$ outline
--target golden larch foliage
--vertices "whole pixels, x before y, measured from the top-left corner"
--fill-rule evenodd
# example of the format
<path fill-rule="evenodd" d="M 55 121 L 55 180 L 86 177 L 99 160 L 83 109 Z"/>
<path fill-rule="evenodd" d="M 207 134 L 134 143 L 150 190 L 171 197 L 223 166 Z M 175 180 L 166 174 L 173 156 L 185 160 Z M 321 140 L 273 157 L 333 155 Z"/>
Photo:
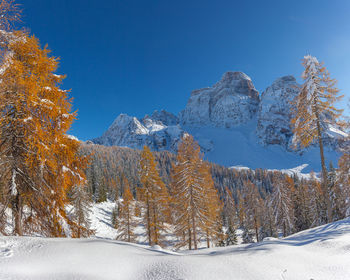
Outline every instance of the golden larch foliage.
<path fill-rule="evenodd" d="M 67 203 L 66 191 L 74 185 L 85 185 L 85 176 L 82 170 L 87 165 L 86 158 L 78 155 L 80 142 L 66 134 L 76 116 L 75 112 L 71 113 L 71 101 L 68 96 L 68 92 L 59 88 L 64 76 L 54 74 L 58 66 L 58 58 L 48 56 L 50 52 L 46 47 L 41 49 L 39 42 L 34 36 L 30 37 L 24 32 L 14 32 L 8 44 L 6 54 L 1 66 L 0 81 L 0 135 L 1 159 L 4 163 L 2 181 L 6 182 L 7 190 L 7 200 L 11 205 L 15 220 L 14 232 L 22 236 L 23 209 L 24 205 L 30 208 L 32 214 L 31 219 L 35 220 L 43 234 L 51 236 L 66 236 L 73 222 L 69 220 L 65 207 Z"/>
<path fill-rule="evenodd" d="M 169 219 L 170 214 L 169 206 L 170 198 L 166 187 L 159 175 L 156 164 L 155 159 L 153 154 L 147 146 L 144 146 L 141 156 L 140 165 L 140 176 L 142 187 L 138 189 L 139 193 L 139 197 L 143 205 L 143 216 L 147 231 L 148 239 L 150 245 L 156 244 L 161 245 L 164 238 L 164 234 L 166 230 L 165 224 Z"/>
<path fill-rule="evenodd" d="M 172 194 L 175 220 L 175 232 L 179 239 L 177 247 L 182 247 L 188 245 L 189 249 L 197 249 L 200 236 L 200 232 L 206 239 L 209 247 L 209 240 L 216 235 L 218 228 L 218 221 L 222 205 L 221 204 L 216 191 L 210 171 L 210 167 L 202 158 L 199 146 L 194 140 L 192 136 L 186 135 L 179 144 L 177 156 L 175 164 L 173 165 L 171 191 Z"/>

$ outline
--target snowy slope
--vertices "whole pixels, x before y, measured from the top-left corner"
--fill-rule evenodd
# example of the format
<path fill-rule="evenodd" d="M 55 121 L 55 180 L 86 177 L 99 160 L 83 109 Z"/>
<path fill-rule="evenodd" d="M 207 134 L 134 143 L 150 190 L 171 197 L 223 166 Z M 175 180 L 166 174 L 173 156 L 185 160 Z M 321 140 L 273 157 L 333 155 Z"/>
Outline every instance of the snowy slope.
<path fill-rule="evenodd" d="M 201 146 L 202 150 L 206 151 L 205 158 L 213 162 L 219 163 L 226 166 L 243 166 L 254 169 L 258 168 L 271 169 L 291 169 L 304 164 L 308 164 L 303 171 L 306 173 L 313 171 L 320 171 L 320 166 L 319 151 L 317 147 L 310 147 L 301 154 L 286 150 L 282 145 L 272 145 L 264 146 L 259 143 L 259 139 L 255 132 L 254 126 L 256 122 L 253 120 L 244 125 L 238 126 L 233 129 L 229 129 L 213 127 L 200 127 L 196 128 L 188 127 L 184 129 L 194 136 L 198 141 Z M 325 153 L 327 161 L 331 161 L 336 164 L 340 155 L 337 151 L 335 151 L 330 147 L 325 147 Z"/>
<path fill-rule="evenodd" d="M 284 239 L 269 239 L 260 243 L 194 251 L 173 252 L 160 249 L 99 238 L 83 239 L 54 239 L 34 237 L 0 237 L 0 279 L 16 280 L 21 279 L 116 279 L 120 280 L 129 279 L 159 279 L 163 280 L 172 279 L 210 280 L 215 279 L 270 280 L 274 279 L 295 280 L 305 279 L 328 280 L 350 279 L 350 218 L 337 222 L 301 232 Z"/>

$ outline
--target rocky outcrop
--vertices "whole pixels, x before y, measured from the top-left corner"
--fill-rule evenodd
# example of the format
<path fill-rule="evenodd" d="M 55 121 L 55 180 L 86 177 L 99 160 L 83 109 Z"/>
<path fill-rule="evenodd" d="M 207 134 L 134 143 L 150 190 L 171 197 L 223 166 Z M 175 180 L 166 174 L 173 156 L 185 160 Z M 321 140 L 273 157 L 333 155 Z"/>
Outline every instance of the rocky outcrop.
<path fill-rule="evenodd" d="M 212 87 L 196 90 L 192 92 L 185 109 L 179 114 L 180 123 L 185 126 L 210 126 L 230 128 L 242 124 L 246 123 L 253 118 L 256 114 L 259 102 L 259 97 L 258 92 L 255 88 L 250 78 L 245 74 L 241 72 L 226 72 L 223 76 L 221 80 Z"/>
<path fill-rule="evenodd" d="M 257 116 L 257 127 L 256 132 L 262 144 L 266 146 L 271 144 L 282 145 L 288 149 L 290 140 L 293 134 L 290 124 L 291 118 L 291 102 L 298 93 L 300 87 L 293 76 L 285 76 L 274 81 L 272 85 L 266 88 L 261 95 Z"/>
<path fill-rule="evenodd" d="M 145 119 L 151 119 L 151 120 L 160 122 L 165 125 L 167 126 L 171 126 L 176 125 L 179 123 L 178 117 L 173 114 L 164 110 L 159 110 L 161 111 L 155 110 L 152 114 L 151 116 L 146 115 L 144 118 Z"/>

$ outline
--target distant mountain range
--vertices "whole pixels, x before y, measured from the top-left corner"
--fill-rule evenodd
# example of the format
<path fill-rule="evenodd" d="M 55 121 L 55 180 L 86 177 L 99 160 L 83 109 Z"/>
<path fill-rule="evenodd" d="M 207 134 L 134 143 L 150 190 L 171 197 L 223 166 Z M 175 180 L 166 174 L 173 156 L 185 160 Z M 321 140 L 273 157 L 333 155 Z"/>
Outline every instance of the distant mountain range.
<path fill-rule="evenodd" d="M 276 169 L 291 168 L 305 164 L 309 164 L 305 171 L 320 170 L 318 150 L 315 145 L 304 151 L 294 151 L 289 148 L 294 134 L 290 126 L 291 114 L 291 100 L 298 94 L 299 86 L 293 76 L 285 76 L 276 80 L 259 95 L 251 79 L 245 74 L 241 72 L 226 72 L 220 81 L 211 87 L 193 90 L 184 110 L 180 112 L 177 116 L 164 110 L 154 112 L 141 119 L 124 114 L 120 114 L 105 133 L 100 137 L 92 140 L 92 143 L 109 146 L 124 146 L 140 150 L 145 144 L 155 151 L 169 150 L 175 152 L 179 141 L 186 132 L 193 135 L 200 145 L 208 160 L 227 166 L 246 166 L 250 168 L 261 168 Z M 329 126 L 326 133 L 327 137 L 326 158 L 335 164 L 339 155 L 336 149 L 338 140 L 347 136 L 344 132 L 333 126 Z"/>

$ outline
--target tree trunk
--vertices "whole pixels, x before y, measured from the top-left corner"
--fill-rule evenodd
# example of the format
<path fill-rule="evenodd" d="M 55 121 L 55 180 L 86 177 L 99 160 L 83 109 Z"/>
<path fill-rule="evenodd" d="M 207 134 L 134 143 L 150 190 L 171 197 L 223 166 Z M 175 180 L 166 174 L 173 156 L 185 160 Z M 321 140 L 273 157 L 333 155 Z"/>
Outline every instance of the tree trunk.
<path fill-rule="evenodd" d="M 23 208 L 22 204 L 22 200 L 21 196 L 17 193 L 13 201 L 13 213 L 15 221 L 15 225 L 14 232 L 15 234 L 21 236 L 23 235 L 22 224 L 22 208 Z"/>
<path fill-rule="evenodd" d="M 190 227 L 188 231 L 189 237 L 189 250 L 192 250 L 192 234 L 190 229 Z"/>
<path fill-rule="evenodd" d="M 207 248 L 210 248 L 210 243 L 209 234 L 208 230 L 206 231 L 207 237 Z"/>
<path fill-rule="evenodd" d="M 149 244 L 151 247 L 152 243 L 151 233 L 150 218 L 150 208 L 148 194 L 147 195 L 146 201 L 147 207 L 147 226 L 148 234 Z"/>
<path fill-rule="evenodd" d="M 321 161 L 322 173 L 323 180 L 322 181 L 322 187 L 323 193 L 327 208 L 327 223 L 332 222 L 332 212 L 331 205 L 328 188 L 328 177 L 327 170 L 325 162 L 324 154 L 324 150 L 322 137 L 320 121 L 318 111 L 315 105 L 315 111 L 317 127 L 317 135 L 319 144 Z"/>
<path fill-rule="evenodd" d="M 153 202 L 153 221 L 154 227 L 153 225 L 154 231 L 154 243 L 158 245 L 159 245 L 158 238 L 157 222 L 156 212 L 157 208 L 156 210 L 156 204 L 155 206 Z"/>
<path fill-rule="evenodd" d="M 195 210 L 194 205 L 193 199 L 192 186 L 190 190 L 191 200 L 191 217 L 192 221 L 193 237 L 194 249 L 197 250 L 197 243 L 196 228 L 196 224 L 194 210 L 194 208 Z"/>
<path fill-rule="evenodd" d="M 196 228 L 196 224 L 194 214 L 192 209 L 192 221 L 193 233 L 193 237 L 194 249 L 197 250 L 197 239 Z"/>
<path fill-rule="evenodd" d="M 258 226 L 257 220 L 258 219 L 254 218 L 254 224 L 256 237 L 256 241 L 259 242 Z"/>
<path fill-rule="evenodd" d="M 128 242 L 131 242 L 131 238 L 130 237 L 131 233 L 130 228 L 130 214 L 129 207 L 128 205 L 127 212 L 127 220 L 128 218 L 127 226 L 128 238 Z"/>

